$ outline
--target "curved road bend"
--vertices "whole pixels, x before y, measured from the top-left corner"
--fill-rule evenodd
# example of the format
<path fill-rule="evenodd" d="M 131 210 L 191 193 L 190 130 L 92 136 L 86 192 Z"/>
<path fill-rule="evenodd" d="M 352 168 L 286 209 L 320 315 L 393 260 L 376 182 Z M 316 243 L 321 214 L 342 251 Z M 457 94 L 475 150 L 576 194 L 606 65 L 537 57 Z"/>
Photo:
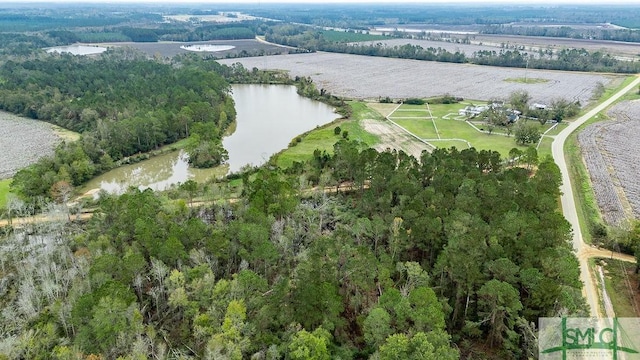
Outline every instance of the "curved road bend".
<path fill-rule="evenodd" d="M 588 256 L 582 256 L 591 246 L 584 244 L 578 220 L 577 212 L 572 189 L 568 170 L 563 151 L 565 141 L 569 135 L 585 122 L 603 110 L 628 92 L 637 87 L 640 82 L 640 77 L 638 77 L 633 82 L 593 109 L 573 122 L 557 135 L 552 144 L 552 151 L 553 159 L 559 167 L 562 174 L 561 197 L 562 212 L 571 225 L 573 230 L 573 245 L 580 262 L 580 278 L 584 285 L 583 290 L 583 294 L 590 308 L 590 315 L 593 317 L 601 317 L 600 310 L 598 293 L 592 277 L 589 272 L 588 263 Z"/>

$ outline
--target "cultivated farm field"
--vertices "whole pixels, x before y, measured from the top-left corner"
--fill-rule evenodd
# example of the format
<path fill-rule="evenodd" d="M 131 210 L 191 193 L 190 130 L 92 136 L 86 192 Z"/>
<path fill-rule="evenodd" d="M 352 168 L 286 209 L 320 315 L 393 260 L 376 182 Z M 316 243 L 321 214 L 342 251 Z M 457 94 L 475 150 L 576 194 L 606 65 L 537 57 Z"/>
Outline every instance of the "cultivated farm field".
<path fill-rule="evenodd" d="M 249 69 L 256 67 L 260 69 L 276 69 L 288 71 L 292 76 L 310 76 L 319 88 L 323 88 L 334 95 L 355 99 L 376 99 L 388 96 L 395 99 L 414 97 L 425 98 L 448 94 L 465 98 L 487 100 L 493 98 L 507 98 L 513 91 L 526 90 L 532 97 L 532 102 L 550 103 L 552 99 L 561 97 L 573 101 L 580 101 L 583 105 L 589 102 L 598 83 L 609 84 L 616 76 L 610 75 L 542 70 L 508 68 L 375 57 L 320 52 L 316 53 L 217 60 L 221 63 L 229 65 L 239 62 Z M 547 79 L 547 83 L 532 83 L 526 84 L 504 80 L 524 77 Z"/>
<path fill-rule="evenodd" d="M 0 179 L 8 178 L 14 175 L 18 170 L 35 162 L 40 158 L 44 156 L 53 154 L 55 146 L 60 142 L 60 138 L 55 135 L 50 125 L 40 121 L 22 118 L 6 112 L 0 112 Z"/>
<path fill-rule="evenodd" d="M 597 123 L 589 126 L 578 136 L 585 161 L 587 165 L 596 198 L 604 219 L 610 224 L 618 225 L 623 223 L 630 217 L 640 218 L 640 182 L 638 178 L 640 171 L 640 144 L 637 140 L 637 135 L 640 131 L 640 100 L 621 102 L 610 109 L 608 115 L 613 120 Z"/>

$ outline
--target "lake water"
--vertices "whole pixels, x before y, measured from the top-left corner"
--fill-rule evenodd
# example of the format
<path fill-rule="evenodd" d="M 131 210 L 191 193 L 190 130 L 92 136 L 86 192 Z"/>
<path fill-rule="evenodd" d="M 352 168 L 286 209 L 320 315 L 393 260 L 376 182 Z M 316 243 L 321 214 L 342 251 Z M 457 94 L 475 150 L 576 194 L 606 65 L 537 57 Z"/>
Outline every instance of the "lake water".
<path fill-rule="evenodd" d="M 330 122 L 338 117 L 328 105 L 299 96 L 294 86 L 258 85 L 233 85 L 233 97 L 237 108 L 236 130 L 232 135 L 223 139 L 223 147 L 229 151 L 229 164 L 213 169 L 193 169 L 188 166 L 187 156 L 183 151 L 164 154 L 135 164 L 122 166 L 93 179 L 84 187 L 85 191 L 96 192 L 101 189 L 111 193 L 124 193 L 129 187 L 150 188 L 163 191 L 172 185 L 192 179 L 199 182 L 204 182 L 212 178 L 226 175 L 228 171 L 236 171 L 246 165 L 262 165 L 272 155 L 286 148 L 292 139 L 305 132 Z"/>
<path fill-rule="evenodd" d="M 236 104 L 237 114 L 237 128 L 233 135 L 223 139 L 223 147 L 229 151 L 229 165 L 231 171 L 236 171 L 246 164 L 260 165 L 264 163 L 274 154 L 286 148 L 293 138 L 316 127 L 329 123 L 338 118 L 333 108 L 323 103 L 305 98 L 298 95 L 295 86 L 257 85 L 233 85 L 233 97 Z"/>
<path fill-rule="evenodd" d="M 62 46 L 58 47 L 50 48 L 45 51 L 48 53 L 70 53 L 74 55 L 88 55 L 99 54 L 104 52 L 108 49 L 106 47 L 83 45 L 71 45 L 69 46 Z"/>

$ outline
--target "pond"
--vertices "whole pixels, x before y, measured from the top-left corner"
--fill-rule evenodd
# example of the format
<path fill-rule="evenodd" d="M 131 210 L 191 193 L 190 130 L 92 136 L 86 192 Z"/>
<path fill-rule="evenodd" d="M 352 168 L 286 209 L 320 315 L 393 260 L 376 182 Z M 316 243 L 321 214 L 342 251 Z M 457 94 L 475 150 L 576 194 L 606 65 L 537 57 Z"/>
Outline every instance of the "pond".
<path fill-rule="evenodd" d="M 70 53 L 73 55 L 90 55 L 99 54 L 104 52 L 108 49 L 106 47 L 85 45 L 72 45 L 68 46 L 62 46 L 58 47 L 50 48 L 45 51 L 48 53 Z"/>
<path fill-rule="evenodd" d="M 194 169 L 189 167 L 187 154 L 182 151 L 176 151 L 151 158 L 135 164 L 119 167 L 91 180 L 84 188 L 88 193 L 96 193 L 100 190 L 118 194 L 126 191 L 129 187 L 146 188 L 157 190 L 164 190 L 175 184 L 184 182 L 191 179 L 202 183 L 212 178 L 224 176 L 230 171 L 237 171 L 246 165 L 262 165 L 274 154 L 286 148 L 292 139 L 305 132 L 330 122 L 338 117 L 329 105 L 298 96 L 295 86 L 257 85 L 233 85 L 233 98 L 237 108 L 236 130 L 233 134 L 223 139 L 223 145 L 229 154 L 228 164 L 214 169 Z"/>
<path fill-rule="evenodd" d="M 233 85 L 233 97 L 236 104 L 237 114 L 237 128 L 233 135 L 223 139 L 223 147 L 228 150 L 230 171 L 236 171 L 246 164 L 262 165 L 274 154 L 286 148 L 293 138 L 317 127 L 331 122 L 338 117 L 333 108 L 323 103 L 305 98 L 298 95 L 294 86 L 259 85 Z"/>
<path fill-rule="evenodd" d="M 175 184 L 182 183 L 190 179 L 200 182 L 204 182 L 216 176 L 224 176 L 228 170 L 228 166 L 224 166 L 213 169 L 197 169 L 189 167 L 187 154 L 183 151 L 175 151 L 153 157 L 135 164 L 125 165 L 112 170 L 89 181 L 84 187 L 88 193 L 96 196 L 99 189 L 112 194 L 122 194 L 131 187 L 142 189 L 150 188 L 154 190 L 165 190 Z"/>

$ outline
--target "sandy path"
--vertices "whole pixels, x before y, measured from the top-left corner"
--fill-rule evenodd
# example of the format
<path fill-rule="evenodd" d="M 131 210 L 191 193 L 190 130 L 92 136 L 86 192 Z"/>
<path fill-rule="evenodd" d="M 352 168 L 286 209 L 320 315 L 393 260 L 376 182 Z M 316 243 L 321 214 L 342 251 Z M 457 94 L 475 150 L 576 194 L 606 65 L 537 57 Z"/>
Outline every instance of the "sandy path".
<path fill-rule="evenodd" d="M 413 156 L 418 160 L 424 150 L 429 150 L 429 147 L 425 144 L 417 140 L 389 122 L 376 120 L 367 119 L 361 121 L 361 126 L 368 132 L 378 136 L 381 141 L 373 147 L 379 151 L 384 151 L 388 149 L 392 149 L 401 150 L 408 154 Z"/>

